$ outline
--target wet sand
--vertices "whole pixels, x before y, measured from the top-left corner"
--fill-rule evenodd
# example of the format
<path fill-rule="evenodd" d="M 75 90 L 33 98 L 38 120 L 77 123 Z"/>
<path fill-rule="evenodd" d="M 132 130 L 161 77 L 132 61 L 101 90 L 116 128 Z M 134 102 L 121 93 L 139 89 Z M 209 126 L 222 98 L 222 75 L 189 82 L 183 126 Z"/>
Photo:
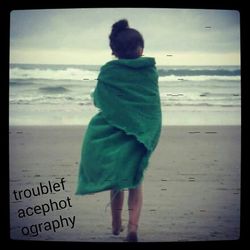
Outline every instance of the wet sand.
<path fill-rule="evenodd" d="M 144 242 L 207 241 L 222 240 L 234 240 L 240 237 L 240 214 L 241 132 L 241 126 L 164 126 L 162 132 L 160 141 L 152 157 L 143 182 L 144 199 L 139 228 L 139 241 Z M 106 207 L 109 201 L 109 192 L 103 192 L 91 195 L 81 196 L 75 196 L 75 192 L 82 139 L 86 126 L 13 126 L 9 128 L 10 148 L 10 207 L 11 239 L 92 242 L 122 242 L 126 235 L 126 230 L 118 236 L 111 235 L 111 223 L 110 206 Z M 63 177 L 65 181 L 65 189 L 38 196 L 16 200 L 13 191 L 22 191 L 36 187 L 41 183 L 59 183 Z M 71 206 L 56 210 L 47 212 L 46 215 L 40 214 L 27 215 L 22 218 L 18 217 L 18 209 L 24 209 L 48 203 L 49 199 L 55 202 L 66 200 L 67 196 Z M 75 218 L 74 227 L 64 221 L 55 232 L 49 227 L 49 223 L 59 220 L 60 216 L 67 218 Z M 123 223 L 125 226 L 128 220 L 127 201 L 127 193 L 126 191 L 123 215 Z M 29 191 L 26 191 L 25 195 L 29 196 Z"/>

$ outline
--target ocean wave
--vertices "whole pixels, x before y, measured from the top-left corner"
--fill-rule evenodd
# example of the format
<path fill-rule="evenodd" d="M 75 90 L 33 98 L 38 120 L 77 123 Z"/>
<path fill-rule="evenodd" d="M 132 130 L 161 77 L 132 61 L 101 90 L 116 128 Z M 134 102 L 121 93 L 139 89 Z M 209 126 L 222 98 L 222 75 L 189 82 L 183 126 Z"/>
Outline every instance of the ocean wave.
<path fill-rule="evenodd" d="M 194 98 L 185 98 L 179 99 L 181 98 L 175 98 L 171 97 L 169 98 L 162 98 L 162 102 L 180 103 L 187 104 L 194 104 L 198 103 L 202 101 L 203 102 L 214 104 L 217 104 L 218 102 L 229 103 L 229 102 L 232 103 L 232 102 L 238 104 L 241 100 L 241 98 L 240 97 L 224 98 L 223 97 L 215 98 L 210 99 L 210 98 L 203 99 L 203 98 L 198 99 Z"/>
<path fill-rule="evenodd" d="M 173 75 L 178 76 L 240 76 L 241 74 L 241 73 L 240 69 L 231 70 L 221 69 L 159 69 L 158 72 L 159 76 L 169 76 Z"/>
<path fill-rule="evenodd" d="M 201 93 L 200 96 L 203 97 L 238 97 L 241 95 L 238 93 L 218 93 L 204 92 L 205 93 Z"/>
<path fill-rule="evenodd" d="M 85 68 L 81 68 L 81 66 L 64 66 L 64 67 L 57 65 L 46 65 L 42 67 L 38 65 L 12 65 L 10 68 L 10 79 L 27 79 L 64 80 L 96 81 L 98 77 L 99 73 L 99 69 L 88 66 L 85 66 Z M 159 76 L 159 81 L 205 81 L 209 80 L 230 81 L 239 81 L 241 78 L 241 70 L 237 68 L 238 69 L 223 68 L 219 68 L 201 69 L 192 67 L 190 68 L 181 68 L 157 69 Z"/>
<path fill-rule="evenodd" d="M 162 102 L 161 104 L 162 106 L 166 106 L 173 107 L 173 106 L 180 107 L 241 107 L 241 104 L 234 104 L 218 103 L 208 103 L 204 102 L 200 103 L 192 103 L 190 102 L 186 103 L 180 102 L 176 103 L 170 102 Z"/>
<path fill-rule="evenodd" d="M 28 68 L 12 67 L 14 68 L 10 68 L 10 79 L 44 79 L 49 80 L 47 79 L 60 80 L 96 80 L 98 75 L 98 71 L 87 70 L 76 68 L 68 67 L 70 68 L 62 69 L 53 69 L 47 68 L 43 69 L 37 68 Z"/>
<path fill-rule="evenodd" d="M 221 76 L 215 75 L 201 75 L 185 76 L 185 75 L 180 77 L 175 75 L 169 75 L 167 76 L 160 76 L 159 79 L 160 82 L 166 81 L 169 82 L 178 82 L 193 81 L 197 82 L 206 81 L 210 81 L 214 80 L 215 81 L 239 81 L 241 80 L 241 76 L 239 75 L 231 76 L 227 76 L 219 75 Z"/>
<path fill-rule="evenodd" d="M 40 87 L 39 90 L 43 92 L 52 93 L 63 93 L 69 91 L 70 91 L 70 90 L 64 87 L 60 86 L 51 86 L 49 87 Z"/>
<path fill-rule="evenodd" d="M 193 107 L 206 107 L 204 106 L 211 107 L 241 107 L 241 99 L 238 95 L 237 97 L 233 96 L 231 98 L 227 97 L 220 97 L 209 99 L 211 98 L 197 97 L 191 98 L 187 96 L 183 95 L 161 95 L 161 102 L 162 106 Z M 9 102 L 10 104 L 33 105 L 41 105 L 45 104 L 58 105 L 74 105 L 89 106 L 94 104 L 90 96 L 82 96 L 84 97 L 66 95 L 62 94 L 57 95 L 47 95 L 32 97 L 33 96 L 19 97 L 10 97 Z"/>
<path fill-rule="evenodd" d="M 173 107 L 241 107 L 241 104 L 235 104 L 217 103 L 219 104 L 213 103 L 208 103 L 204 102 L 202 103 L 198 103 L 186 102 L 188 103 L 178 102 L 162 101 L 161 104 L 162 106 Z M 54 105 L 67 104 L 64 102 L 63 104 L 61 101 L 54 99 L 48 100 L 42 99 L 38 100 L 38 98 L 35 102 L 35 100 L 31 101 L 26 99 L 16 99 L 14 100 L 10 100 L 9 103 L 13 105 L 36 105 L 34 104 L 43 105 Z M 82 100 L 75 103 L 71 103 L 75 105 L 86 106 L 93 106 L 93 102 L 90 100 Z"/>
<path fill-rule="evenodd" d="M 46 96 L 28 97 L 30 96 L 24 97 L 10 97 L 9 102 L 11 104 L 23 104 L 27 105 L 42 104 L 49 104 L 64 105 L 68 104 L 81 105 L 92 105 L 93 103 L 91 98 L 89 97 L 84 97 L 82 98 L 69 96 L 65 96 L 61 94 L 62 95 L 54 96 Z"/>
<path fill-rule="evenodd" d="M 218 98 L 222 98 L 226 100 L 232 98 L 239 98 L 240 100 L 241 94 L 239 93 L 216 93 L 208 92 L 204 92 L 199 94 L 197 93 L 195 96 L 193 93 L 194 97 L 194 98 L 187 100 L 197 100 L 197 98 L 202 98 L 204 100 L 205 96 L 206 97 L 210 100 L 215 97 Z M 172 97 L 178 97 L 178 99 L 182 98 L 182 99 L 187 97 L 185 96 L 190 96 L 190 94 L 184 93 L 171 93 L 161 92 L 160 94 L 161 98 Z"/>
<path fill-rule="evenodd" d="M 32 85 L 35 83 L 27 81 L 22 81 L 18 80 L 20 81 L 11 81 L 9 82 L 10 86 L 14 87 L 15 86 L 19 86 L 17 87 L 21 86 Z"/>

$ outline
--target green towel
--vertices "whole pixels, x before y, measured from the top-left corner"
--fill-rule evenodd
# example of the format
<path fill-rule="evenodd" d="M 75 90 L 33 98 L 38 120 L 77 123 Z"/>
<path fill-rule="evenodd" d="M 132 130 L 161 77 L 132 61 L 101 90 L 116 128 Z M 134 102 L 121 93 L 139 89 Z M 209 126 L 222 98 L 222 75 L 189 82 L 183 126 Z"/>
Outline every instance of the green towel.
<path fill-rule="evenodd" d="M 142 181 L 144 171 L 148 165 L 149 159 L 159 140 L 161 129 L 161 112 L 160 99 L 158 85 L 158 76 L 154 58 L 145 57 L 141 57 L 136 59 L 124 59 L 114 60 L 107 63 L 101 68 L 98 78 L 98 82 L 94 92 L 94 103 L 101 111 L 93 117 L 89 124 L 85 134 L 82 147 L 78 184 L 76 194 L 87 194 L 111 189 L 118 190 L 137 187 Z"/>

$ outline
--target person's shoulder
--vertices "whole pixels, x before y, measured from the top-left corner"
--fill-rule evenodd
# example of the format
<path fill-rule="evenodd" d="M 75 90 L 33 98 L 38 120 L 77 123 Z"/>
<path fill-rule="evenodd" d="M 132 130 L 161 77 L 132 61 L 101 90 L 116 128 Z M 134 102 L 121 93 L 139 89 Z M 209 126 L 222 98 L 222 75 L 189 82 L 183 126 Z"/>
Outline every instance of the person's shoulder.
<path fill-rule="evenodd" d="M 110 66 L 117 65 L 117 63 L 118 59 L 114 59 L 116 60 L 111 60 L 106 62 L 101 68 L 101 70 L 104 70 L 110 67 Z"/>

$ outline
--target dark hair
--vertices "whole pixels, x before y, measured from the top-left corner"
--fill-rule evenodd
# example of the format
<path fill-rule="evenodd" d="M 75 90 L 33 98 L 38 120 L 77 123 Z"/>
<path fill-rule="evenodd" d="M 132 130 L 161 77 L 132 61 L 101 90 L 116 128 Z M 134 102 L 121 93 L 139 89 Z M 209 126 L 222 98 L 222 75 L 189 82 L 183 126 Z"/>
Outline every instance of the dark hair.
<path fill-rule="evenodd" d="M 109 35 L 110 43 L 110 47 L 115 55 L 119 58 L 122 59 L 134 59 L 139 57 L 140 55 L 138 49 L 140 48 L 144 49 L 144 41 L 142 35 L 136 30 L 129 27 L 127 19 L 123 19 L 113 24 L 111 34 Z"/>

